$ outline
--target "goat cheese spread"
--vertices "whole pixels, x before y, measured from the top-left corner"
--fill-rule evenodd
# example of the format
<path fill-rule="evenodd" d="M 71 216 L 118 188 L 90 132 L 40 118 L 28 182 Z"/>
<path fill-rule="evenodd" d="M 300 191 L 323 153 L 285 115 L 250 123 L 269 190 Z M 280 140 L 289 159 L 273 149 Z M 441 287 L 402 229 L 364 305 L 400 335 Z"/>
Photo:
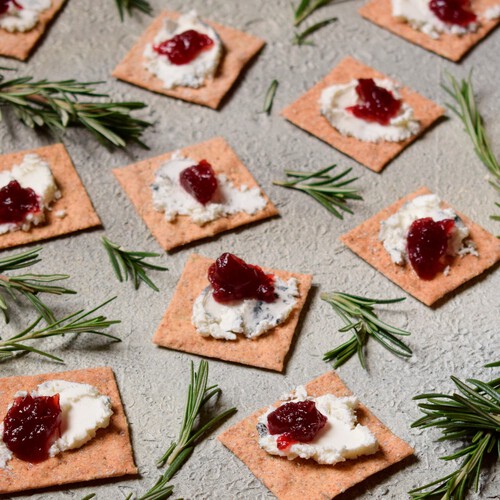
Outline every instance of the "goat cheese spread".
<path fill-rule="evenodd" d="M 267 428 L 268 415 L 277 408 L 271 406 L 258 420 L 257 429 L 259 433 L 259 446 L 270 454 L 285 457 L 289 460 L 297 458 L 312 459 L 321 464 L 333 464 L 364 455 L 369 455 L 377 452 L 379 445 L 373 433 L 366 427 L 358 423 L 355 413 L 359 403 L 355 396 L 337 397 L 331 394 L 327 394 L 316 398 L 308 396 L 304 386 L 298 386 L 292 394 L 286 395 L 281 398 L 284 402 L 296 402 L 310 400 L 315 402 L 317 410 L 327 417 L 327 422 L 311 442 L 305 443 L 295 442 L 284 449 L 278 449 L 277 442 L 280 434 L 271 435 Z"/>
<path fill-rule="evenodd" d="M 404 265 L 407 260 L 407 234 L 412 223 L 418 219 L 430 217 L 436 222 L 446 219 L 452 219 L 455 223 L 448 241 L 447 255 L 453 256 L 458 255 L 462 256 L 466 254 L 479 255 L 473 242 L 467 239 L 469 235 L 469 230 L 463 222 L 451 208 L 440 208 L 441 201 L 436 194 L 427 194 L 415 198 L 406 204 L 397 212 L 381 223 L 379 235 L 379 240 L 383 242 L 384 247 L 389 254 L 393 262 L 399 265 Z"/>
<path fill-rule="evenodd" d="M 193 307 L 192 321 L 198 333 L 203 336 L 211 336 L 216 339 L 235 340 L 239 333 L 250 339 L 256 338 L 285 321 L 292 311 L 299 295 L 296 278 L 291 278 L 286 282 L 275 275 L 274 287 L 277 297 L 275 301 L 270 303 L 254 299 L 246 299 L 223 304 L 216 301 L 213 297 L 213 288 L 209 286 L 205 288 L 195 301 Z"/>
<path fill-rule="evenodd" d="M 483 12 L 482 17 L 485 21 L 494 20 L 500 18 L 500 4 L 488 8 L 486 11 Z"/>
<path fill-rule="evenodd" d="M 155 174 L 155 180 L 151 186 L 154 209 L 164 213 L 167 221 L 173 221 L 177 215 L 188 215 L 192 221 L 201 226 L 213 220 L 240 212 L 244 212 L 251 215 L 265 208 L 267 203 L 258 186 L 250 189 L 244 184 L 238 189 L 222 174 L 216 176 L 218 183 L 218 188 L 211 202 L 204 205 L 199 202 L 181 186 L 179 176 L 183 170 L 197 164 L 193 159 L 182 157 L 177 153 L 168 161 L 160 166 Z"/>
<path fill-rule="evenodd" d="M 391 119 L 388 126 L 358 118 L 346 108 L 357 105 L 358 99 L 356 88 L 359 80 L 355 79 L 348 83 L 329 86 L 322 91 L 319 103 L 320 103 L 321 112 L 334 128 L 344 135 L 351 136 L 366 142 L 377 142 L 382 141 L 397 142 L 405 140 L 419 132 L 420 127 L 418 121 L 414 119 L 413 109 L 407 104 L 403 103 L 397 115 Z M 374 79 L 375 84 L 390 91 L 396 99 L 400 99 L 397 84 L 387 79 Z"/>
<path fill-rule="evenodd" d="M 0 27 L 10 32 L 25 32 L 29 31 L 35 27 L 39 20 L 40 14 L 51 7 L 51 0 L 11 0 L 5 13 L 0 14 Z"/>
<path fill-rule="evenodd" d="M 195 10 L 181 16 L 176 20 L 166 19 L 163 27 L 157 34 L 152 44 L 147 44 L 144 52 L 145 68 L 159 78 L 163 83 L 164 88 L 171 89 L 179 86 L 197 88 L 205 84 L 206 80 L 214 77 L 222 55 L 222 42 L 214 29 L 199 19 Z M 154 47 L 172 38 L 189 30 L 193 30 L 209 37 L 213 42 L 212 46 L 204 50 L 190 63 L 177 65 L 170 62 L 167 56 L 159 54 Z"/>
<path fill-rule="evenodd" d="M 64 381 L 66 380 L 51 380 L 38 385 L 36 390 L 31 391 L 31 396 L 49 396 L 60 395 L 59 402 L 62 416 L 61 435 L 53 444 L 48 454 L 52 457 L 64 451 L 79 448 L 95 437 L 97 430 L 108 427 L 113 412 L 110 397 L 101 394 L 93 385 Z M 4 427 L 3 422 L 0 426 L 0 468 L 6 468 L 8 461 L 12 458 L 12 454 L 3 441 L 3 433 Z M 14 398 L 27 396 L 27 391 L 19 391 Z"/>
<path fill-rule="evenodd" d="M 53 201 L 60 198 L 61 194 L 57 187 L 48 163 L 36 154 L 26 154 L 21 163 L 13 166 L 11 170 L 0 171 L 0 189 L 5 188 L 12 181 L 17 181 L 21 187 L 25 189 L 30 188 L 34 191 L 37 197 L 39 206 L 39 210 L 28 213 L 25 218 L 21 223 L 8 222 L 4 223 L 0 223 L 0 234 L 21 229 L 27 232 L 30 228 L 31 224 L 36 225 L 45 222 L 45 216 L 44 209 L 50 209 L 49 206 Z"/>

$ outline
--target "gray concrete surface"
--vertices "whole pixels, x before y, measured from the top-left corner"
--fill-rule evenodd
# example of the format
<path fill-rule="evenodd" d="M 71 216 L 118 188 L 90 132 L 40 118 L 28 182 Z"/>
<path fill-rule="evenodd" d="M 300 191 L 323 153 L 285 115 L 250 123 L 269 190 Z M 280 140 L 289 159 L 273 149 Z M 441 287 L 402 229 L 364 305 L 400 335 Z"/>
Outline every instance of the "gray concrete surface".
<path fill-rule="evenodd" d="M 441 122 L 378 175 L 281 119 L 278 112 L 324 76 L 343 57 L 349 54 L 396 78 L 441 104 L 447 99 L 438 82 L 446 70 L 462 78 L 473 68 L 481 109 L 496 152 L 500 156 L 499 88 L 498 83 L 500 33 L 497 29 L 458 66 L 409 43 L 361 19 L 356 11 L 362 1 L 333 4 L 315 15 L 310 22 L 335 15 L 340 21 L 314 35 L 315 47 L 292 47 L 291 9 L 288 0 L 193 0 L 188 3 L 204 16 L 265 38 L 268 44 L 218 112 L 153 94 L 114 80 L 110 73 L 151 20 L 145 15 L 119 23 L 113 1 L 70 0 L 27 65 L 1 59 L 0 63 L 37 78 L 103 80 L 114 98 L 145 101 L 150 107 L 142 115 L 156 124 L 143 137 L 152 150 L 107 151 L 82 130 L 70 130 L 63 139 L 103 222 L 103 228 L 43 243 L 43 263 L 33 269 L 42 272 L 67 272 L 78 295 L 47 299 L 61 314 L 93 306 L 116 294 L 117 298 L 104 313 L 123 322 L 112 329 L 124 342 L 112 345 L 88 339 L 54 341 L 55 353 L 66 358 L 64 367 L 32 356 L 0 365 L 0 375 L 8 376 L 109 365 L 115 370 L 131 427 L 135 458 L 142 476 L 17 496 L 21 498 L 79 499 L 94 491 L 100 500 L 124 498 L 129 492 L 145 492 L 160 474 L 154 463 L 178 432 L 184 406 L 190 359 L 199 362 L 197 357 L 155 347 L 150 339 L 164 312 L 189 254 L 194 251 L 213 257 L 230 250 L 253 263 L 314 274 L 315 288 L 284 375 L 213 360 L 210 364 L 210 380 L 223 388 L 222 406 L 236 405 L 239 410 L 226 427 L 272 401 L 284 392 L 329 370 L 321 355 L 344 339 L 336 331 L 341 324 L 330 308 L 319 299 L 319 291 L 337 290 L 382 297 L 408 296 L 406 302 L 384 313 L 384 318 L 412 331 L 409 343 L 416 353 L 410 361 L 399 360 L 376 344 L 368 347 L 369 373 L 365 373 L 354 358 L 339 370 L 340 376 L 369 408 L 397 434 L 416 447 L 415 461 L 380 474 L 341 497 L 403 499 L 409 489 L 453 469 L 437 457 L 451 451 L 451 445 L 434 443 L 437 433 L 411 430 L 409 425 L 420 415 L 411 397 L 425 390 L 451 390 L 449 375 L 487 377 L 483 364 L 498 357 L 498 272 L 486 274 L 432 310 L 407 295 L 340 244 L 337 237 L 399 197 L 424 184 L 493 233 L 500 233 L 499 225 L 488 218 L 494 208 L 495 194 L 486 181 L 486 170 L 476 158 L 460 123 L 455 118 Z M 135 293 L 130 283 L 117 283 L 99 239 L 103 234 L 133 248 L 157 252 L 161 250 L 110 173 L 113 168 L 216 136 L 225 136 L 282 212 L 280 218 L 238 230 L 160 258 L 170 271 L 151 275 L 162 291 L 158 294 L 143 286 Z M 188 499 L 269 499 L 274 497 L 247 469 L 212 436 L 202 443 L 173 481 L 176 496 Z M 281 178 L 284 168 L 318 168 L 336 162 L 353 170 L 366 201 L 354 204 L 355 214 L 340 222 L 306 196 L 273 186 L 271 180 Z M 0 127 L 0 150 L 4 153 L 51 144 L 54 140 L 24 128 L 9 116 Z M 266 88 L 275 77 L 280 83 L 271 117 L 260 113 Z M 499 498 L 498 470 L 483 475 L 481 498 Z M 2 334 L 25 326 L 33 314 L 18 308 L 11 325 Z M 157 14 L 162 7 L 185 9 L 186 2 L 151 0 Z"/>

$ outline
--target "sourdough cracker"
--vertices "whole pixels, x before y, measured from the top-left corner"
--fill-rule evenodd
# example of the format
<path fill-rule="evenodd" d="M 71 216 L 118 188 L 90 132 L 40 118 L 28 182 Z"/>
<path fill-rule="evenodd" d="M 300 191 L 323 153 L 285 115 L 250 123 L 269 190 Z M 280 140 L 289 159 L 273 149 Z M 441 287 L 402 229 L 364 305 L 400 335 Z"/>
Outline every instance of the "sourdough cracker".
<path fill-rule="evenodd" d="M 94 438 L 79 449 L 66 451 L 37 464 L 30 464 L 14 457 L 9 461 L 7 470 L 0 469 L 0 493 L 4 494 L 98 479 L 137 474 L 137 469 L 134 462 L 127 420 L 121 400 L 113 371 L 108 367 L 87 369 L 30 376 L 17 376 L 0 379 L 0 410 L 5 416 L 8 404 L 14 399 L 15 393 L 20 390 L 31 391 L 45 381 L 60 379 L 71 382 L 84 383 L 95 386 L 101 393 L 110 397 L 114 413 L 107 428 L 98 430 Z"/>
<path fill-rule="evenodd" d="M 366 78 L 389 78 L 381 73 L 365 65 L 353 58 L 347 57 L 340 62 L 326 77 L 282 111 L 282 115 L 289 121 L 364 165 L 375 172 L 379 172 L 411 143 L 426 132 L 444 113 L 444 109 L 432 101 L 405 87 L 399 89 L 402 99 L 413 108 L 415 119 L 420 122 L 420 129 L 418 133 L 403 141 L 397 142 L 389 142 L 385 141 L 376 143 L 366 142 L 353 137 L 344 136 L 334 128 L 328 120 L 321 114 L 319 100 L 322 92 L 325 88 L 334 84 L 347 83 L 353 79 Z"/>
<path fill-rule="evenodd" d="M 0 249 L 8 248 L 56 237 L 101 225 L 100 220 L 92 205 L 91 201 L 74 167 L 67 151 L 62 143 L 49 146 L 7 154 L 0 156 L 0 171 L 9 170 L 16 164 L 20 164 L 26 154 L 37 154 L 49 164 L 53 176 L 61 194 L 61 198 L 51 203 L 50 210 L 45 210 L 45 222 L 37 226 L 32 226 L 29 231 L 18 230 L 0 235 Z M 61 211 L 65 213 L 64 217 L 59 217 L 55 214 Z"/>
<path fill-rule="evenodd" d="M 48 26 L 62 8 L 66 0 L 52 0 L 51 7 L 40 14 L 39 20 L 35 27 L 31 30 L 26 32 L 9 32 L 4 29 L 0 28 L 0 56 L 11 57 L 22 61 L 26 60 L 40 39 L 48 28 Z"/>
<path fill-rule="evenodd" d="M 115 176 L 151 232 L 165 250 L 169 250 L 197 240 L 213 236 L 219 233 L 247 224 L 274 216 L 278 214 L 277 209 L 261 189 L 261 193 L 267 202 L 266 207 L 252 215 L 242 212 L 219 218 L 201 226 L 191 221 L 189 216 L 178 215 L 172 222 L 167 221 L 163 213 L 156 210 L 153 205 L 150 185 L 154 182 L 154 172 L 174 155 L 175 151 L 130 165 L 126 167 L 113 170 Z M 235 153 L 223 138 L 217 137 L 205 142 L 183 148 L 179 150 L 182 155 L 197 161 L 205 159 L 211 164 L 216 174 L 224 174 L 238 188 L 245 185 L 249 188 L 260 187 Z"/>
<path fill-rule="evenodd" d="M 362 7 L 358 11 L 362 16 L 383 28 L 411 42 L 450 60 L 457 62 L 499 24 L 500 20 L 484 20 L 480 19 L 481 25 L 477 31 L 463 35 L 456 35 L 444 33 L 440 34 L 439 39 L 434 39 L 418 30 L 414 29 L 406 22 L 395 18 L 392 14 L 392 7 L 391 0 L 371 0 Z M 471 0 L 471 7 L 479 16 L 489 8 L 498 4 L 497 0 Z"/>
<path fill-rule="evenodd" d="M 294 277 L 298 280 L 299 297 L 293 310 L 285 322 L 253 340 L 238 335 L 236 340 L 220 340 L 198 334 L 191 320 L 194 301 L 209 284 L 207 276 L 209 266 L 215 261 L 193 253 L 189 258 L 177 285 L 174 295 L 163 318 L 154 335 L 153 342 L 163 347 L 199 355 L 276 371 L 283 371 L 287 354 L 291 347 L 301 312 L 312 284 L 312 276 L 264 268 L 264 272 L 274 274 L 284 280 Z"/>
<path fill-rule="evenodd" d="M 279 500 L 323 500 L 333 498 L 372 475 L 400 461 L 413 454 L 413 449 L 405 442 L 396 436 L 375 417 L 364 405 L 361 404 L 356 412 L 359 423 L 366 426 L 372 431 L 381 447 L 377 453 L 333 465 L 322 465 L 312 460 L 297 459 L 293 460 L 268 454 L 258 445 L 258 434 L 256 427 L 259 416 L 266 412 L 267 408 L 261 409 L 230 428 L 218 436 L 219 441 L 240 459 L 251 471 Z M 348 396 L 352 394 L 335 372 L 331 371 L 306 384 L 308 394 L 315 397 L 331 393 L 339 397 Z"/>
<path fill-rule="evenodd" d="M 164 11 L 155 19 L 138 41 L 112 73 L 114 77 L 127 82 L 144 88 L 151 91 L 209 107 L 213 109 L 217 109 L 249 61 L 258 54 L 265 44 L 263 40 L 241 31 L 212 22 L 206 21 L 218 34 L 223 44 L 223 55 L 215 77 L 200 88 L 178 87 L 171 89 L 164 89 L 162 81 L 144 67 L 143 51 L 148 43 L 152 43 L 156 35 L 161 29 L 166 18 L 176 20 L 181 14 L 174 12 Z"/>
<path fill-rule="evenodd" d="M 456 256 L 450 264 L 450 273 L 447 275 L 440 273 L 431 280 L 421 280 L 407 262 L 403 267 L 394 263 L 378 238 L 381 221 L 385 220 L 400 209 L 404 204 L 418 196 L 431 193 L 427 188 L 423 187 L 415 192 L 404 197 L 381 211 L 340 238 L 343 243 L 364 260 L 404 290 L 425 304 L 430 306 L 440 299 L 460 286 L 480 274 L 500 260 L 500 241 L 481 227 L 459 212 L 455 211 L 470 231 L 470 239 L 476 244 L 479 257 L 468 254 L 462 257 Z M 442 206 L 449 207 L 444 201 Z"/>

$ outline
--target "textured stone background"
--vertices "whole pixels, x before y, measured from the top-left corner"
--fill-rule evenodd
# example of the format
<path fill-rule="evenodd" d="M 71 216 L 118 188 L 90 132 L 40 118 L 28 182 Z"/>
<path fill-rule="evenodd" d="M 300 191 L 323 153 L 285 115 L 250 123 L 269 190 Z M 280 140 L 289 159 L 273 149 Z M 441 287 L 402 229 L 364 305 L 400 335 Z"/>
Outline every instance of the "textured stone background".
<path fill-rule="evenodd" d="M 154 347 L 150 339 L 171 297 L 187 256 L 194 251 L 216 258 L 223 250 L 237 253 L 252 263 L 314 274 L 315 288 L 284 375 L 217 361 L 210 361 L 210 379 L 224 389 L 221 405 L 237 405 L 239 412 L 226 426 L 275 400 L 280 394 L 329 370 L 321 355 L 343 339 L 336 331 L 340 324 L 330 307 L 319 299 L 319 291 L 337 290 L 391 298 L 407 295 L 341 245 L 337 237 L 398 198 L 424 184 L 492 232 L 500 233 L 500 226 L 488 218 L 494 208 L 495 194 L 486 181 L 486 170 L 476 157 L 457 119 L 444 120 L 378 175 L 284 121 L 278 112 L 324 76 L 343 56 L 350 55 L 400 80 L 443 105 L 447 98 L 438 83 L 446 70 L 462 78 L 474 67 L 474 80 L 490 137 L 500 137 L 498 70 L 500 35 L 498 29 L 458 66 L 363 21 L 356 11 L 362 1 L 333 4 L 317 13 L 310 22 L 337 15 L 340 21 L 314 35 L 315 47 L 292 47 L 291 9 L 288 0 L 193 0 L 189 3 L 204 16 L 265 38 L 268 44 L 218 112 L 160 96 L 111 79 L 111 71 L 151 20 L 146 15 L 119 23 L 113 0 L 70 0 L 27 65 L 0 59 L 0 65 L 18 68 L 18 75 L 31 74 L 38 78 L 104 80 L 113 98 L 144 101 L 150 106 L 142 115 L 156 124 L 143 137 L 152 150 L 107 151 L 81 130 L 68 131 L 64 141 L 103 222 L 103 228 L 43 243 L 43 263 L 34 268 L 39 272 L 66 272 L 72 275 L 68 284 L 80 293 L 75 296 L 46 299 L 62 313 L 93 306 L 117 294 L 104 313 L 123 322 L 112 329 L 124 342 L 112 345 L 92 339 L 55 340 L 56 353 L 66 359 L 65 367 L 31 356 L 0 366 L 2 377 L 108 365 L 114 367 L 130 423 L 136 460 L 142 478 L 76 486 L 65 492 L 32 493 L 17 498 L 77 499 L 96 491 L 100 500 L 124 498 L 129 491 L 145 492 L 159 476 L 154 463 L 178 433 L 184 405 L 190 360 L 199 361 L 193 356 Z M 451 446 L 434 443 L 437 433 L 410 430 L 409 425 L 420 415 L 411 397 L 423 391 L 451 389 L 450 373 L 463 378 L 489 375 L 481 365 L 498 357 L 500 345 L 497 337 L 499 272 L 486 274 L 433 310 L 411 298 L 382 317 L 413 332 L 408 341 L 415 353 L 410 361 L 399 360 L 377 345 L 369 345 L 369 373 L 365 373 L 354 358 L 338 372 L 347 384 L 393 431 L 416 447 L 416 459 L 404 467 L 385 472 L 345 494 L 344 498 L 407 498 L 406 491 L 453 469 L 436 458 L 451 451 Z M 136 293 L 130 283 L 117 284 L 99 238 L 104 234 L 133 248 L 161 251 L 110 172 L 113 168 L 216 136 L 225 136 L 282 212 L 280 217 L 158 258 L 170 271 L 151 275 L 162 291 L 158 294 L 144 286 Z M 194 455 L 173 481 L 176 497 L 195 499 L 261 499 L 273 496 L 240 462 L 211 436 L 197 448 Z M 336 162 L 353 170 L 366 201 L 355 204 L 355 214 L 340 222 L 306 197 L 271 185 L 272 180 L 281 178 L 283 168 L 318 168 Z M 55 142 L 8 119 L 0 127 L 0 147 L 2 154 Z M 266 89 L 274 77 L 280 82 L 271 117 L 259 113 Z M 491 471 L 481 498 L 498 498 L 500 494 L 497 471 Z M 25 326 L 32 315 L 17 308 L 11 325 L 17 330 Z M 186 2 L 151 0 L 157 14 L 162 7 L 184 10 Z M 496 153 L 500 156 L 500 141 L 494 140 Z"/>

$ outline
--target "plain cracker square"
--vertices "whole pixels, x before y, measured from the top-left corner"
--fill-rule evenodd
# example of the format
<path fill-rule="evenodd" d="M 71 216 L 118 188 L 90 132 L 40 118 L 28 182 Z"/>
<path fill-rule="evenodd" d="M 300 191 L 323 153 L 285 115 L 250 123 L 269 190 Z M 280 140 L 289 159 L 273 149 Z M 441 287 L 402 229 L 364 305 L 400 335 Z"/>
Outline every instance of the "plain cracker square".
<path fill-rule="evenodd" d="M 207 277 L 208 268 L 215 261 L 193 253 L 188 260 L 167 310 L 153 338 L 154 343 L 163 347 L 199 355 L 276 371 L 283 371 L 287 354 L 290 349 L 301 312 L 312 284 L 312 276 L 271 269 L 263 268 L 266 273 L 272 273 L 284 280 L 294 277 L 298 280 L 299 297 L 293 310 L 286 321 L 254 340 L 248 339 L 238 334 L 237 340 L 220 340 L 209 337 L 205 337 L 197 333 L 191 321 L 193 305 L 195 300 L 209 283 Z"/>
<path fill-rule="evenodd" d="M 166 220 L 164 213 L 157 211 L 153 205 L 150 185 L 153 183 L 155 171 L 165 162 L 171 158 L 174 152 L 170 152 L 163 155 L 121 168 L 112 170 L 114 174 L 151 232 L 165 250 L 170 250 L 197 240 L 213 236 L 219 233 L 253 222 L 272 217 L 278 215 L 278 210 L 261 189 L 261 193 L 267 202 L 266 207 L 252 215 L 242 212 L 219 218 L 201 226 L 191 221 L 189 216 L 178 215 L 175 220 L 170 222 Z M 237 187 L 245 185 L 249 188 L 260 187 L 235 153 L 223 138 L 218 137 L 207 141 L 181 149 L 179 153 L 196 161 L 205 159 L 211 164 L 216 174 L 225 174 L 230 181 Z"/>
<path fill-rule="evenodd" d="M 166 18 L 176 20 L 180 13 L 164 11 L 155 19 L 138 41 L 113 72 L 113 76 L 119 79 L 155 92 L 212 108 L 217 109 L 249 61 L 258 54 L 265 44 L 263 40 L 244 32 L 209 21 L 206 21 L 218 34 L 223 44 L 224 50 L 216 75 L 203 86 L 198 88 L 178 87 L 171 89 L 164 88 L 162 81 L 145 68 L 143 56 L 146 45 L 153 42 L 156 35 L 161 29 Z"/>
<path fill-rule="evenodd" d="M 31 30 L 26 32 L 9 32 L 4 29 L 0 28 L 0 56 L 15 58 L 22 61 L 26 60 L 40 39 L 44 34 L 48 26 L 63 6 L 66 0 L 52 0 L 51 7 L 40 14 L 39 20 L 35 27 Z"/>
<path fill-rule="evenodd" d="M 392 14 L 391 0 L 371 0 L 359 9 L 359 13 L 365 18 L 385 29 L 392 32 L 409 41 L 426 49 L 451 60 L 457 62 L 489 33 L 497 26 L 500 21 L 499 19 L 486 21 L 481 20 L 481 26 L 476 32 L 463 35 L 457 35 L 442 33 L 438 39 L 434 39 L 418 30 L 413 28 L 406 22 L 395 18 Z M 481 14 L 489 8 L 498 4 L 497 0 L 471 0 L 471 6 L 473 11 Z"/>
<path fill-rule="evenodd" d="M 15 393 L 20 390 L 32 391 L 39 384 L 49 380 L 61 379 L 67 381 L 94 385 L 101 393 L 110 396 L 114 413 L 107 429 L 98 430 L 96 437 L 78 449 L 64 452 L 37 464 L 30 464 L 14 457 L 8 464 L 9 470 L 0 470 L 0 493 L 9 493 L 98 479 L 138 474 L 134 462 L 127 420 L 112 369 L 108 367 L 97 368 L 29 376 L 19 376 L 0 379 L 0 410 L 5 416 L 8 404 L 14 399 Z"/>
<path fill-rule="evenodd" d="M 339 463 L 335 465 L 321 465 L 312 460 L 299 459 L 290 461 L 286 458 L 270 455 L 259 446 L 256 427 L 259 416 L 266 412 L 267 408 L 259 410 L 219 435 L 218 439 L 246 465 L 251 471 L 278 499 L 289 500 L 323 500 L 333 498 L 372 475 L 400 461 L 413 454 L 413 449 L 405 442 L 396 436 L 375 417 L 364 405 L 360 404 L 356 414 L 360 423 L 370 428 L 380 444 L 380 450 L 375 454 Z M 316 397 L 325 394 L 331 393 L 339 397 L 348 396 L 352 394 L 335 372 L 331 371 L 306 384 L 308 394 Z"/>
<path fill-rule="evenodd" d="M 407 292 L 425 304 L 429 306 L 464 283 L 477 276 L 495 264 L 500 258 L 500 241 L 481 227 L 459 212 L 455 211 L 470 231 L 470 237 L 477 247 L 479 257 L 468 254 L 462 257 L 455 257 L 450 265 L 450 272 L 448 276 L 441 272 L 431 280 L 421 280 L 409 265 L 401 266 L 394 263 L 378 238 L 380 223 L 396 212 L 407 202 L 418 196 L 431 193 L 427 188 L 423 187 L 415 192 L 406 196 L 378 213 L 340 238 L 343 243 L 364 260 Z M 442 203 L 446 207 L 450 207 L 446 203 Z"/>
<path fill-rule="evenodd" d="M 14 165 L 22 162 L 24 156 L 28 154 L 37 154 L 49 164 L 51 171 L 62 197 L 50 205 L 51 210 L 45 210 L 46 221 L 38 226 L 32 226 L 29 231 L 18 230 L 0 235 L 0 250 L 51 238 L 101 225 L 100 220 L 92 205 L 91 201 L 74 167 L 67 151 L 62 143 L 49 146 L 7 154 L 0 156 L 0 171 L 11 169 Z M 59 211 L 65 211 L 66 215 L 62 218 L 55 215 Z"/>
<path fill-rule="evenodd" d="M 413 108 L 415 119 L 420 122 L 421 127 L 419 132 L 406 140 L 399 142 L 385 142 L 373 143 L 362 141 L 356 138 L 345 136 L 338 132 L 321 113 L 319 101 L 321 93 L 325 88 L 334 84 L 347 83 L 353 79 L 364 78 L 389 78 L 384 75 L 352 58 L 348 57 L 344 59 L 322 80 L 293 103 L 282 111 L 282 115 L 292 123 L 320 139 L 374 171 L 379 172 L 411 143 L 424 133 L 444 114 L 444 109 L 430 100 L 403 86 L 399 91 L 404 101 Z"/>

